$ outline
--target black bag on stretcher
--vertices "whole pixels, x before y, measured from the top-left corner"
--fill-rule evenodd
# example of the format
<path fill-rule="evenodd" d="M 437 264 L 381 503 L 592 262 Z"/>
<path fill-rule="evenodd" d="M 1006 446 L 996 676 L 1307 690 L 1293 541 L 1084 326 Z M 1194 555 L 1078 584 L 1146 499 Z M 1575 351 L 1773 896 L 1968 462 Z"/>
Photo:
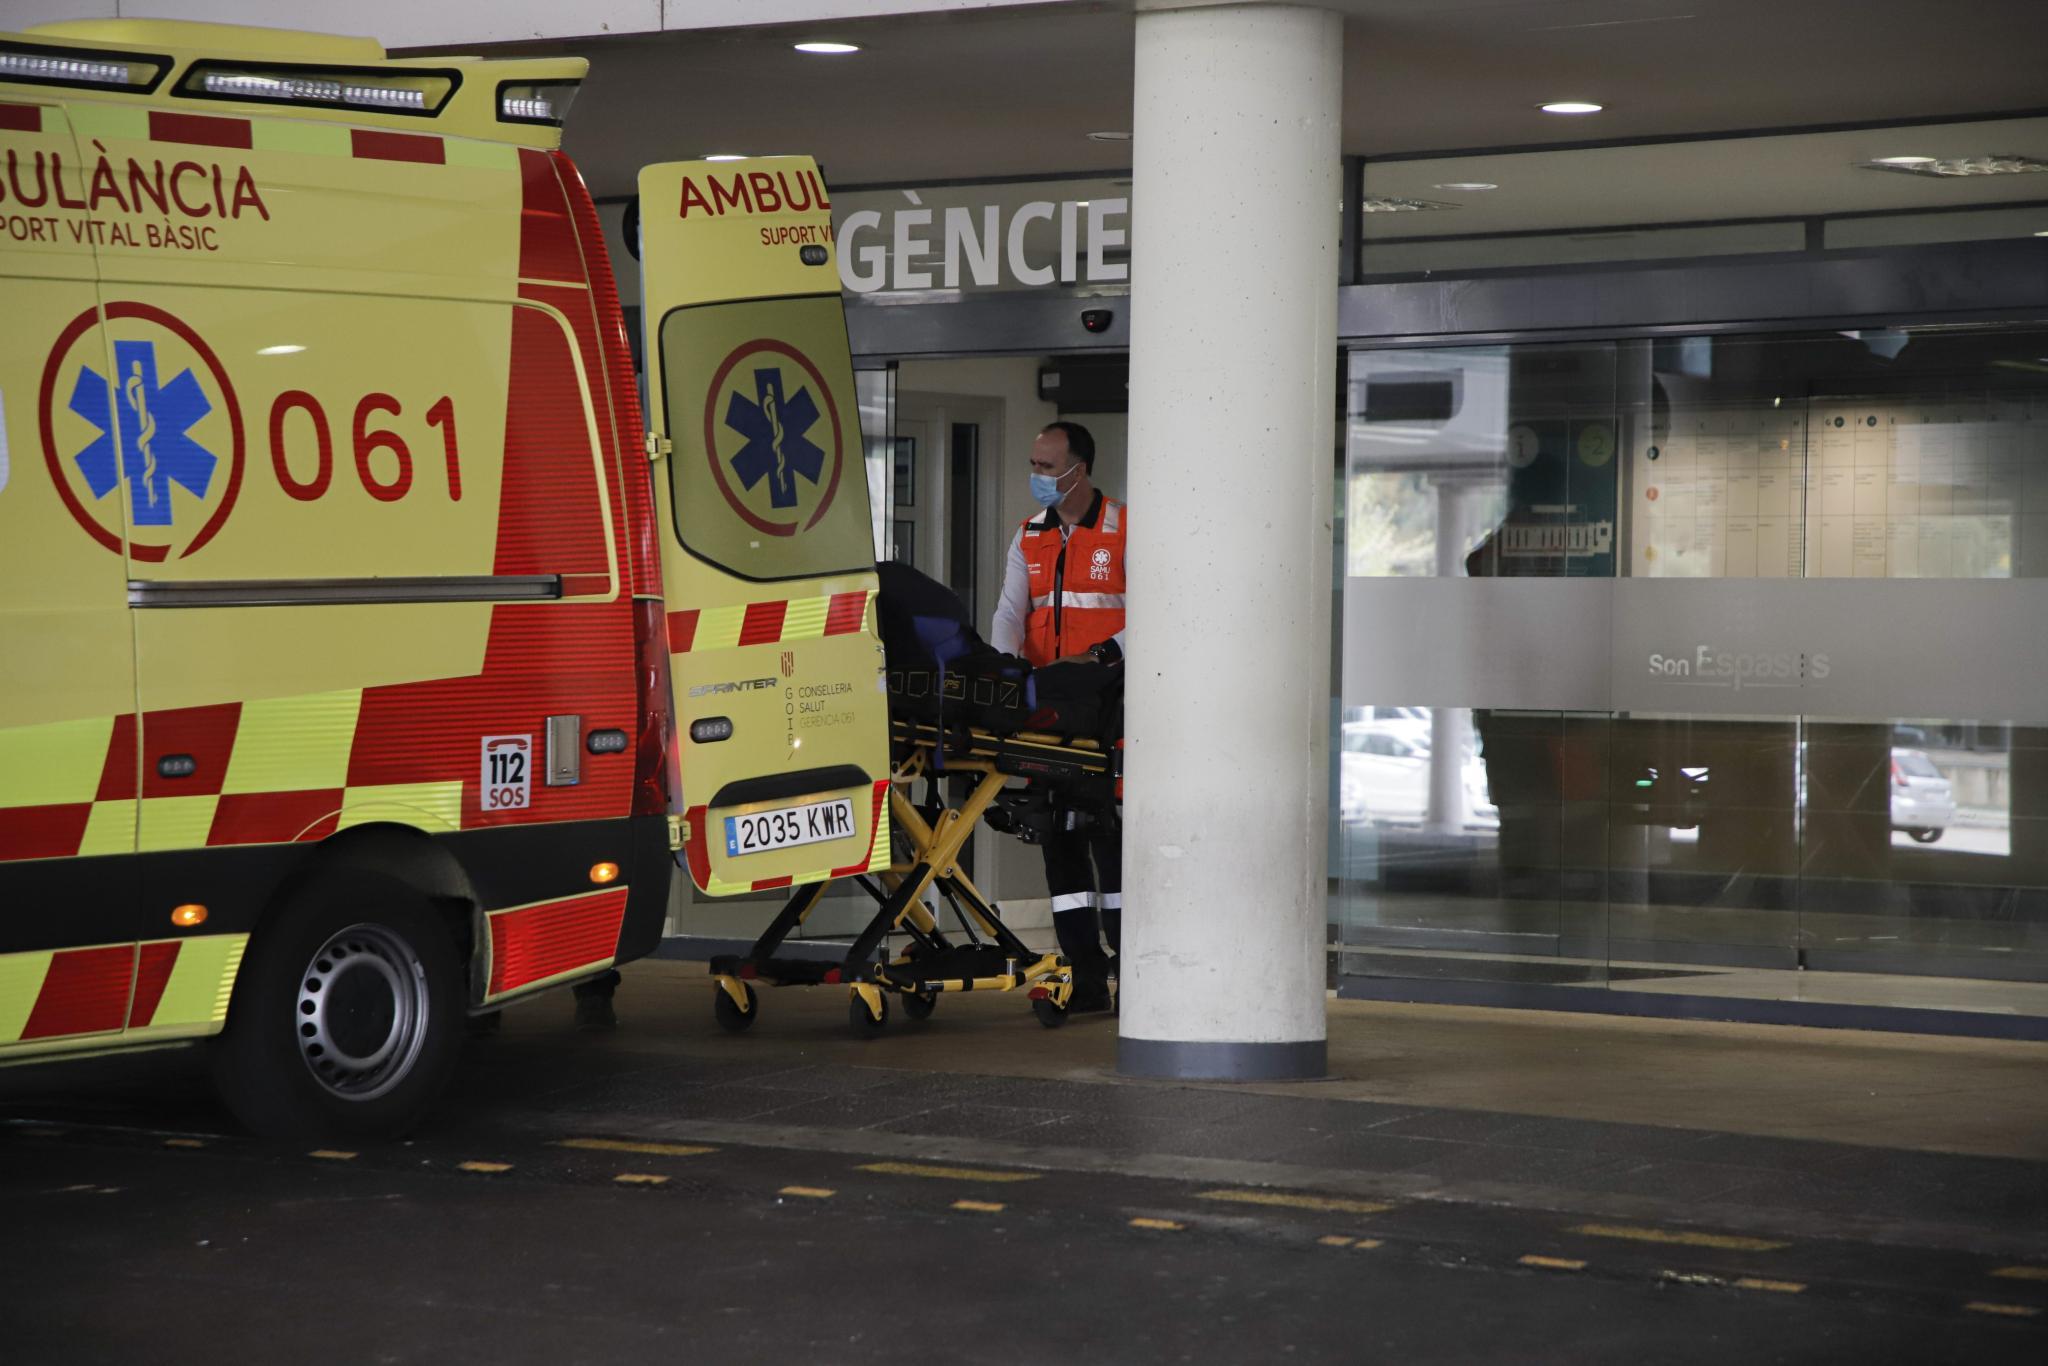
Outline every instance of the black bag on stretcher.
<path fill-rule="evenodd" d="M 1087 660 L 1033 668 L 1024 659 L 995 650 L 979 637 L 960 598 L 944 585 L 903 564 L 878 563 L 877 619 L 885 651 L 892 712 L 912 719 L 981 728 L 1004 735 L 1029 730 L 1107 739 L 1121 726 L 1118 702 L 1120 670 Z"/>

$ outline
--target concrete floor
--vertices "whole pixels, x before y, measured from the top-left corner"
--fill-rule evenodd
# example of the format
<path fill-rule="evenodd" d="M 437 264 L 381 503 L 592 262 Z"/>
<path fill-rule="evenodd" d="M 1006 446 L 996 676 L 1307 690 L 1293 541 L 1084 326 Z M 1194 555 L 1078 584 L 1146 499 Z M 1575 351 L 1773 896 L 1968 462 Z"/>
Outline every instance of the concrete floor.
<path fill-rule="evenodd" d="M 0 1326 L 11 1362 L 620 1362 L 679 1358 L 1075 1362 L 1230 1361 L 2042 1361 L 2048 1350 L 2048 1046 L 1346 1002 L 1331 1004 L 1332 1080 L 1253 1089 L 1124 1082 L 1110 1074 L 1116 1021 L 1097 1015 L 1045 1032 L 1015 996 L 946 997 L 931 1021 L 852 1039 L 839 990 L 772 991 L 748 1034 L 716 1033 L 700 966 L 650 962 L 628 968 L 616 1034 L 576 1034 L 561 996 L 512 1010 L 500 1034 L 470 1041 L 455 1088 L 411 1142 L 345 1152 L 240 1138 L 203 1090 L 195 1056 L 165 1053 L 0 1071 Z"/>

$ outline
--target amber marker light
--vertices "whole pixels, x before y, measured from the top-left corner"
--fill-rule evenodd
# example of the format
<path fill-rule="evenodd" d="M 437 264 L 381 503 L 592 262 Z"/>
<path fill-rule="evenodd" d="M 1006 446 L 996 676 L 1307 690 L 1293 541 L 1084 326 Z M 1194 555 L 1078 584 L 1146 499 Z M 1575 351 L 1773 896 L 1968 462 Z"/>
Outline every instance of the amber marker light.
<path fill-rule="evenodd" d="M 181 928 L 192 928 L 204 923 L 208 915 L 208 909 L 204 904 L 188 903 L 174 907 L 170 917 L 173 924 Z"/>
<path fill-rule="evenodd" d="M 616 863 L 607 861 L 594 864 L 589 871 L 590 881 L 595 884 L 604 885 L 614 882 L 619 876 L 619 868 Z"/>

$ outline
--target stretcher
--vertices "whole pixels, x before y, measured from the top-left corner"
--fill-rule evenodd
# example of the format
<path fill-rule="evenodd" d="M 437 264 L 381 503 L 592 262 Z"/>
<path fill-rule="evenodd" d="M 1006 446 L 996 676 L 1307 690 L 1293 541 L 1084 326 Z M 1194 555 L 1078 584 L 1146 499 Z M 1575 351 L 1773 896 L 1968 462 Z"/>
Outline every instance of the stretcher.
<path fill-rule="evenodd" d="M 892 995 L 911 1019 L 927 1019 L 945 991 L 1024 991 L 1038 1020 L 1050 1029 L 1064 1023 L 1074 985 L 1072 967 L 1059 953 L 1033 951 L 1004 923 L 999 907 L 980 892 L 962 864 L 963 849 L 978 823 L 1034 843 L 1057 820 L 1115 820 L 1121 750 L 1111 742 L 1030 731 L 1005 733 L 970 725 L 947 724 L 915 714 L 891 714 L 893 860 L 885 873 L 851 878 L 877 902 L 877 911 L 840 961 L 779 955 L 787 939 L 818 906 L 830 882 L 800 886 L 746 954 L 712 959 L 716 1021 L 730 1032 L 748 1029 L 760 1012 L 755 981 L 778 986 L 845 985 L 849 990 L 849 1024 L 857 1035 L 879 1033 L 887 1023 Z M 927 904 L 928 892 L 944 902 L 958 925 L 950 934 Z M 926 787 L 923 801 L 913 799 L 920 782 Z"/>

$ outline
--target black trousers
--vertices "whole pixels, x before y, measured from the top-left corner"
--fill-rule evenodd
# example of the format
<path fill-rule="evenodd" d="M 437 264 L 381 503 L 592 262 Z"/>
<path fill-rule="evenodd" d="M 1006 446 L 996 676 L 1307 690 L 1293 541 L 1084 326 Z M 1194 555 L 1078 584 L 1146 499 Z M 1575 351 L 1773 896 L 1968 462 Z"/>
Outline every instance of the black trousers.
<path fill-rule="evenodd" d="M 1107 963 L 1100 942 L 1106 936 L 1111 951 L 1120 953 L 1121 903 L 1121 829 L 1091 825 L 1085 828 L 1057 830 L 1043 839 L 1042 848 L 1057 937 L 1062 953 L 1083 972 Z"/>

